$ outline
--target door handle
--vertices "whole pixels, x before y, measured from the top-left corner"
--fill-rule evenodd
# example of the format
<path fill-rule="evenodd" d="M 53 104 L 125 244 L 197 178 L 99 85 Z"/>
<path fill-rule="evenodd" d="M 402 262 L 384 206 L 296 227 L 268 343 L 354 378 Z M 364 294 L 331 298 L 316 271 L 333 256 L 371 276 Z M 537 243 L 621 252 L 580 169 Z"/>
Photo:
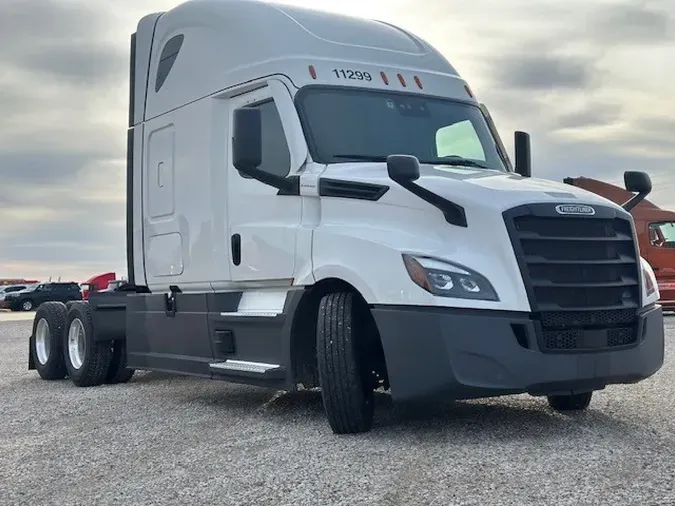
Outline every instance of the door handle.
<path fill-rule="evenodd" d="M 235 234 L 231 236 L 231 243 L 232 261 L 234 265 L 240 265 L 241 261 L 241 238 L 240 234 Z"/>

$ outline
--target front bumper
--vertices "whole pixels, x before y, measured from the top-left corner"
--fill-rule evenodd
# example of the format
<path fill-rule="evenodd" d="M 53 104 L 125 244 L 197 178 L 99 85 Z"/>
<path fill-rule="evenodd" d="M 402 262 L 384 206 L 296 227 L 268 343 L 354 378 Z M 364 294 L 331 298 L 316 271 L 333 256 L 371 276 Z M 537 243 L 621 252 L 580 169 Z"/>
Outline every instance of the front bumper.
<path fill-rule="evenodd" d="M 657 305 L 642 312 L 639 317 L 637 343 L 628 348 L 612 350 L 542 353 L 539 346 L 537 322 L 530 314 L 479 310 L 457 310 L 442 308 L 375 306 L 372 310 L 383 344 L 392 397 L 396 402 L 439 397 L 465 399 L 524 393 L 535 395 L 567 394 L 601 389 L 610 384 L 635 383 L 651 376 L 662 367 L 664 359 L 664 329 L 662 307 Z"/>

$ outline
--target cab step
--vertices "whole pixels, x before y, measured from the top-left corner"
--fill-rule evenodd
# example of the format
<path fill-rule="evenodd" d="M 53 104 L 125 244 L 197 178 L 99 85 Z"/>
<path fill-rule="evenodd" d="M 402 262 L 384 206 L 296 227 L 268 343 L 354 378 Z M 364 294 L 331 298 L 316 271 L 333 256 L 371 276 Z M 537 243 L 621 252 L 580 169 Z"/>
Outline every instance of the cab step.
<path fill-rule="evenodd" d="M 281 380 L 285 379 L 286 373 L 286 369 L 282 365 L 250 361 L 228 359 L 224 361 L 213 362 L 209 364 L 209 368 L 212 373 L 221 375 L 276 380 Z"/>

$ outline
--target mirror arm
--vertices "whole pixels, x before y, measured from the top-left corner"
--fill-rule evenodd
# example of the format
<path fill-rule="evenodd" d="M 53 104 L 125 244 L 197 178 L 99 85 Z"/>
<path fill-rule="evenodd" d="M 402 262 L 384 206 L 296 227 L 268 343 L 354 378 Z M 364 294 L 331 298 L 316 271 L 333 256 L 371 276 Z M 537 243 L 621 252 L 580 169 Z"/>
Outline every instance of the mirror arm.
<path fill-rule="evenodd" d="M 412 181 L 406 180 L 393 180 L 407 190 L 438 209 L 443 213 L 447 223 L 461 227 L 468 227 L 465 211 L 463 207 L 436 194 L 419 185 Z"/>
<path fill-rule="evenodd" d="M 623 209 L 629 212 L 637 206 L 641 202 L 647 197 L 650 192 L 642 192 L 635 195 L 630 199 L 621 205 Z"/>
<path fill-rule="evenodd" d="M 237 170 L 263 183 L 278 189 L 280 193 L 288 195 L 299 194 L 299 179 L 291 177 L 281 177 L 259 169 L 250 167 L 243 168 L 237 166 Z"/>

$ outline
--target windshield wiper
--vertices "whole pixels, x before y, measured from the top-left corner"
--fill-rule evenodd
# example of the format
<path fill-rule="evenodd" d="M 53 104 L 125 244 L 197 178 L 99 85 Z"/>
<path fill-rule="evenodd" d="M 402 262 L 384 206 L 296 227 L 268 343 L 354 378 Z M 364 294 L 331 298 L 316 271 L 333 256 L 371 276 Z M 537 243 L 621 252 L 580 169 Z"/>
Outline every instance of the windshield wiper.
<path fill-rule="evenodd" d="M 331 156 L 334 158 L 345 159 L 351 159 L 364 161 L 381 162 L 387 162 L 387 156 L 364 155 L 360 154 L 336 154 Z"/>
<path fill-rule="evenodd" d="M 422 164 L 441 165 L 460 166 L 472 167 L 490 170 L 497 170 L 487 166 L 469 159 L 458 157 L 454 157 L 452 158 L 444 158 L 429 160 L 420 160 L 421 165 Z"/>
<path fill-rule="evenodd" d="M 440 165 L 459 166 L 472 167 L 490 170 L 498 170 L 469 159 L 458 157 L 451 158 L 443 158 L 428 160 L 424 160 L 420 159 L 418 163 L 432 165 Z M 349 159 L 374 162 L 387 162 L 387 156 L 375 155 L 351 154 L 336 154 L 331 157 L 339 159 Z"/>

